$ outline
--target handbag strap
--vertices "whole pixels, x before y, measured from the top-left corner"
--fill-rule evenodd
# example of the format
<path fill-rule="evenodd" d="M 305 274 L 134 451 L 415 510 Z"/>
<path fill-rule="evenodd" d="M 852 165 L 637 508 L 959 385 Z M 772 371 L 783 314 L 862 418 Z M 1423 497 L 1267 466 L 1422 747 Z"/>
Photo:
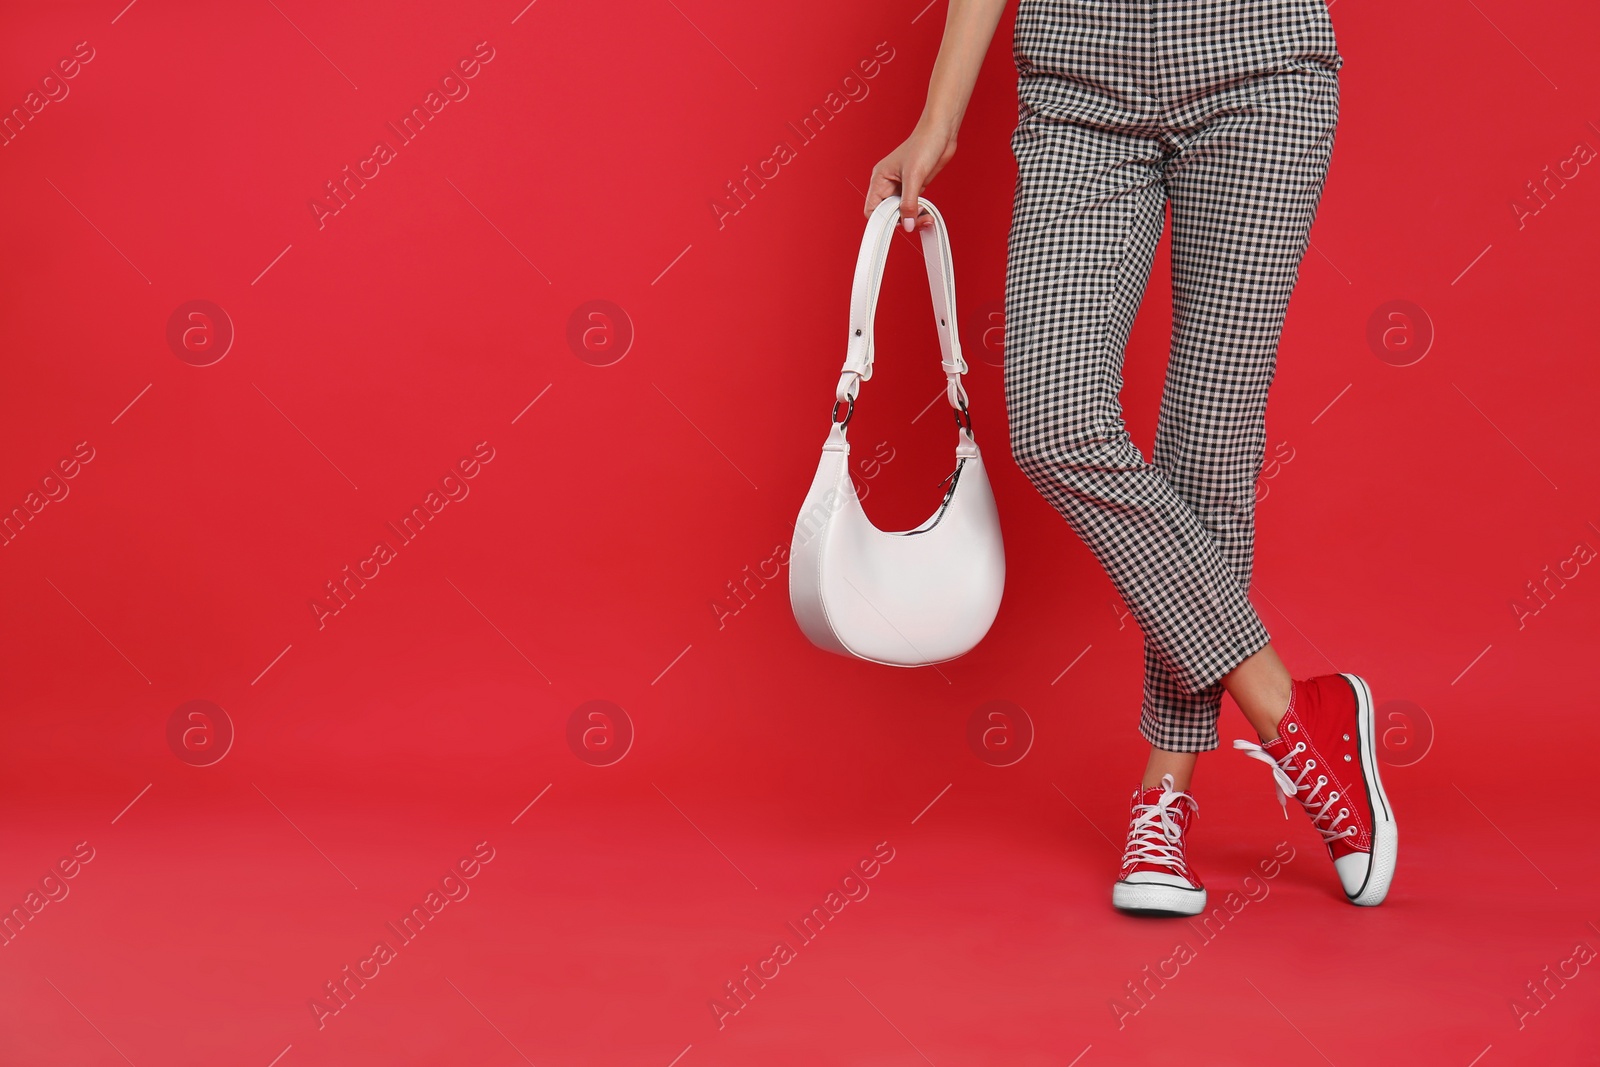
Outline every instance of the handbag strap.
<path fill-rule="evenodd" d="M 836 401 L 853 405 L 862 381 L 870 379 L 873 370 L 875 313 L 889 247 L 899 223 L 900 195 L 890 195 L 880 203 L 867 223 L 856 266 L 851 304 L 848 353 L 836 391 Z M 969 369 L 961 351 L 957 326 L 953 266 L 947 227 L 940 213 L 929 200 L 920 199 L 920 208 L 933 218 L 933 225 L 920 231 L 941 349 L 941 365 L 947 377 L 947 401 L 957 411 L 958 424 L 966 414 L 968 397 L 961 378 Z M 970 437 L 970 419 L 962 429 Z"/>

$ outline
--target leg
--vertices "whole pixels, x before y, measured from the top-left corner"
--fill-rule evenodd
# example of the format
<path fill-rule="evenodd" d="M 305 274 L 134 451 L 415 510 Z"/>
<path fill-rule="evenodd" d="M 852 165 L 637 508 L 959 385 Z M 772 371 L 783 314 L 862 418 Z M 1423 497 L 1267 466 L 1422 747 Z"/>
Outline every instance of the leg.
<path fill-rule="evenodd" d="M 1264 457 L 1266 393 L 1275 375 L 1278 340 L 1320 198 L 1337 116 L 1337 82 L 1332 71 L 1315 66 L 1266 75 L 1251 87 L 1224 95 L 1202 126 L 1172 135 L 1176 150 L 1164 173 L 1173 205 L 1174 337 L 1153 459 L 1211 534 L 1242 590 L 1249 590 L 1253 560 L 1256 480 Z M 1156 745 L 1172 732 L 1162 724 L 1188 723 L 1215 747 L 1215 722 L 1225 688 L 1263 739 L 1273 738 L 1290 696 L 1290 676 L 1269 644 L 1243 659 L 1216 683 L 1199 693 L 1186 693 L 1162 658 L 1147 646 L 1143 733 Z"/>
<path fill-rule="evenodd" d="M 1008 251 L 1005 379 L 1012 449 L 1020 467 L 1097 557 L 1153 647 L 1186 693 L 1202 691 L 1267 642 L 1268 635 L 1211 536 L 1157 465 L 1147 463 L 1124 429 L 1119 398 L 1124 346 L 1142 297 L 1164 220 L 1163 153 L 1152 133 L 1133 126 L 1100 125 L 1035 115 L 1021 121 L 1012 139 L 1019 165 L 1017 199 Z M 1184 728 L 1150 741 L 1169 751 L 1198 751 L 1216 744 L 1203 730 Z"/>
<path fill-rule="evenodd" d="M 1247 589 L 1254 497 L 1250 490 L 1263 452 L 1265 394 L 1275 372 L 1277 338 L 1321 196 L 1339 109 L 1337 71 L 1342 62 L 1333 48 L 1331 25 L 1320 14 L 1300 59 L 1234 85 L 1179 112 L 1171 126 L 1176 152 L 1165 174 L 1174 206 L 1174 348 L 1157 457 L 1240 569 L 1240 586 Z M 1347 898 L 1357 905 L 1372 906 L 1386 899 L 1397 860 L 1397 832 L 1393 808 L 1380 780 L 1373 699 L 1365 680 L 1349 673 L 1291 681 L 1269 645 L 1243 660 L 1220 678 L 1262 738 L 1262 745 L 1237 740 L 1234 747 L 1270 766 L 1281 800 L 1296 799 L 1321 835 Z"/>
<path fill-rule="evenodd" d="M 1292 690 L 1292 677 L 1270 645 L 1245 661 L 1237 668 L 1224 677 L 1223 682 L 1247 719 L 1263 741 L 1278 737 L 1278 725 L 1288 707 Z"/>
<path fill-rule="evenodd" d="M 1160 784 L 1164 775 L 1171 775 L 1174 780 L 1174 788 L 1180 791 L 1187 791 L 1192 781 L 1193 772 L 1199 753 L 1189 752 L 1174 752 L 1158 748 L 1153 745 L 1140 788 L 1148 789 Z"/>

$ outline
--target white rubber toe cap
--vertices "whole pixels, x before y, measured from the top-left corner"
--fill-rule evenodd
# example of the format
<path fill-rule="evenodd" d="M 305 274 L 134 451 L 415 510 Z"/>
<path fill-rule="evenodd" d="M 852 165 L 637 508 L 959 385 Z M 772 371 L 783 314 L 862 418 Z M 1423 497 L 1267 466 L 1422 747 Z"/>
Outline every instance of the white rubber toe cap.
<path fill-rule="evenodd" d="M 1367 881 L 1371 863 L 1371 853 L 1349 853 L 1334 860 L 1334 866 L 1347 897 L 1353 898 L 1360 894 Z"/>
<path fill-rule="evenodd" d="M 1197 915 L 1205 909 L 1207 897 L 1205 888 L 1197 888 L 1175 877 L 1152 872 L 1138 872 L 1127 880 L 1115 883 L 1113 887 L 1113 904 L 1118 910 L 1188 916 Z"/>
<path fill-rule="evenodd" d="M 1197 888 L 1179 875 L 1153 871 L 1140 871 L 1130 874 L 1121 884 L 1146 885 L 1158 885 L 1193 891 Z"/>

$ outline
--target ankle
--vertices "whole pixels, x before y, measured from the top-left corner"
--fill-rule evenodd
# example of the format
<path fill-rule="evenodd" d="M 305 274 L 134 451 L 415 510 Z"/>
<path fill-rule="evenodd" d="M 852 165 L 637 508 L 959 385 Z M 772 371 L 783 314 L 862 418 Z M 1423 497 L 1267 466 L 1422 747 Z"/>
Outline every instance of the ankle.
<path fill-rule="evenodd" d="M 1175 789 L 1181 792 L 1189 788 L 1198 758 L 1198 753 L 1167 750 L 1152 746 L 1141 783 L 1141 791 L 1161 786 L 1164 775 L 1172 775 Z"/>
<path fill-rule="evenodd" d="M 1265 730 L 1260 724 L 1256 728 L 1262 744 L 1277 740 L 1280 735 L 1279 728 L 1282 721 L 1295 707 L 1295 693 L 1297 686 L 1291 681 L 1288 697 L 1282 709 L 1270 718 Z"/>

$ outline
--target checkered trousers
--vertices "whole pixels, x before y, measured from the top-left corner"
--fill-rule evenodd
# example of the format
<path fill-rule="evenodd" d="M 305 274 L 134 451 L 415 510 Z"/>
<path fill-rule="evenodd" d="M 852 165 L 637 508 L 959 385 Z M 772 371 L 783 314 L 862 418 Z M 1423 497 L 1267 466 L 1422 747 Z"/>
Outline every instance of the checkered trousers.
<path fill-rule="evenodd" d="M 1216 748 L 1223 675 L 1269 643 L 1270 635 L 1247 597 L 1253 564 L 1256 480 L 1265 454 L 1265 410 L 1282 326 L 1323 189 L 1339 111 L 1339 55 L 1324 0 L 1020 0 L 1013 51 L 1019 75 L 1019 122 L 1010 141 L 1018 166 L 1006 275 L 1005 387 L 1012 453 L 1033 484 L 1054 505 L 1102 565 L 1145 635 L 1145 674 L 1140 733 L 1159 748 L 1183 752 Z M 1119 399 L 1125 346 L 1171 206 L 1173 328 L 1155 447 L 1148 462 L 1126 432 Z"/>

